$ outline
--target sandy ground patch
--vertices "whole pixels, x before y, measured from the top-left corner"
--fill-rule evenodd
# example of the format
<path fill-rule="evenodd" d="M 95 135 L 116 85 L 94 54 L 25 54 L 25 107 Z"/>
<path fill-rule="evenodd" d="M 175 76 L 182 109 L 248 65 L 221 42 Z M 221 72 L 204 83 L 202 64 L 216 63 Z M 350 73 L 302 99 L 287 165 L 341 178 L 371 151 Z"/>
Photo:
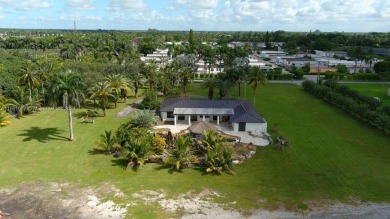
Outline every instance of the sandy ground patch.
<path fill-rule="evenodd" d="M 85 189 L 77 188 L 68 184 L 52 183 L 25 183 L 16 188 L 4 189 L 0 190 L 0 211 L 4 213 L 8 213 L 11 215 L 4 218 L 11 219 L 24 219 L 29 218 L 33 219 L 48 218 L 60 218 L 91 219 L 89 218 L 104 219 L 108 218 L 117 219 L 124 218 L 127 212 L 126 207 L 122 207 L 111 201 L 102 201 L 97 190 L 89 188 Z M 104 188 L 105 192 L 109 192 L 119 196 L 122 194 L 112 186 Z"/>
<path fill-rule="evenodd" d="M 158 207 L 162 210 L 170 213 L 178 218 L 193 219 L 209 218 L 216 219 L 251 218 L 255 219 L 292 218 L 328 218 L 333 219 L 344 218 L 385 219 L 390 218 L 390 204 L 362 203 L 355 203 L 351 205 L 341 203 L 323 204 L 308 204 L 309 209 L 303 212 L 293 212 L 282 209 L 271 211 L 259 209 L 252 211 L 249 216 L 247 211 L 245 215 L 240 211 L 234 208 L 235 202 L 223 204 L 214 202 L 213 199 L 221 195 L 214 191 L 206 188 L 198 194 L 190 191 L 184 194 L 181 194 L 176 197 L 170 197 L 165 191 L 161 190 L 154 191 L 150 190 L 143 190 L 133 194 L 127 195 L 122 192 L 114 186 L 108 184 L 95 188 L 79 188 L 69 184 L 51 183 L 26 183 L 14 188 L 0 189 L 0 212 L 11 214 L 2 218 L 11 219 L 30 219 L 56 218 L 63 219 L 67 218 L 72 219 L 117 219 L 124 218 L 130 208 L 136 207 L 138 204 L 147 205 L 154 209 Z M 115 197 L 119 197 L 122 201 L 121 205 L 110 200 L 103 198 L 108 194 Z M 137 217 L 137 215 L 127 215 L 131 217 Z"/>

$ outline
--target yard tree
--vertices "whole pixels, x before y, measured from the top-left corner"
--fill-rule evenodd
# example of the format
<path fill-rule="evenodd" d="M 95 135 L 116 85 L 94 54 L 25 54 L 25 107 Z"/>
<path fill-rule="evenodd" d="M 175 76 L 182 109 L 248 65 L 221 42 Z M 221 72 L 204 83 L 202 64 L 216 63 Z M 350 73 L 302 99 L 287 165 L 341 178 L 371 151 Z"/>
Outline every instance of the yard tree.
<path fill-rule="evenodd" d="M 253 100 L 253 104 L 255 107 L 255 102 L 257 94 L 257 92 L 259 84 L 265 85 L 267 82 L 267 78 L 266 74 L 258 67 L 257 66 L 253 67 L 249 75 L 249 80 L 248 84 L 250 85 L 253 90 L 254 94 Z"/>
<path fill-rule="evenodd" d="M 106 79 L 111 87 L 115 101 L 115 108 L 117 108 L 117 104 L 120 97 L 123 90 L 126 91 L 130 89 L 128 80 L 123 76 L 120 74 L 111 74 L 106 77 Z M 124 99 L 126 99 L 125 96 Z"/>
<path fill-rule="evenodd" d="M 67 110 L 68 115 L 69 131 L 70 133 L 69 140 L 72 141 L 74 140 L 73 128 L 72 119 L 72 111 L 71 113 L 72 106 L 80 106 L 80 102 L 84 97 L 83 91 L 84 89 L 83 77 L 80 74 L 72 72 L 65 72 L 61 73 L 57 73 L 52 77 L 51 86 L 51 91 L 59 101 L 61 98 Z"/>
<path fill-rule="evenodd" d="M 17 84 L 20 85 L 27 85 L 29 90 L 29 97 L 30 103 L 32 100 L 32 92 L 33 88 L 39 86 L 40 84 L 40 82 L 38 76 L 35 71 L 33 71 L 32 61 L 28 61 L 25 66 L 21 68 L 22 74 L 22 76 L 18 79 Z"/>
<path fill-rule="evenodd" d="M 106 109 L 108 104 L 108 100 L 111 96 L 111 98 L 115 98 L 113 94 L 112 93 L 112 88 L 109 82 L 107 81 L 103 81 L 99 82 L 89 89 L 89 93 L 91 94 L 90 98 L 93 99 L 98 99 L 99 101 L 99 105 L 103 112 L 103 115 L 106 116 Z"/>

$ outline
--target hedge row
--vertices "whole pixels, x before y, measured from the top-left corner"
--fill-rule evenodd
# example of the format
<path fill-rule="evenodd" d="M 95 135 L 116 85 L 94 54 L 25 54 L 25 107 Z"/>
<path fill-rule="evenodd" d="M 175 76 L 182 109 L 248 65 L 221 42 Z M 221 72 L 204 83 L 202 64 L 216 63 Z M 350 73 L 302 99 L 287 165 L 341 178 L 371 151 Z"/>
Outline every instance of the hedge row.
<path fill-rule="evenodd" d="M 343 80 L 362 81 L 380 81 L 381 79 L 381 78 L 378 74 L 374 73 L 362 73 L 346 74 L 342 74 L 334 72 L 326 72 L 325 75 L 325 79 Z"/>
<path fill-rule="evenodd" d="M 305 81 L 302 85 L 305 90 L 324 100 L 329 103 L 338 107 L 344 111 L 352 115 L 386 133 L 390 133 L 390 118 L 388 106 L 379 108 L 380 104 L 376 107 L 365 102 L 359 98 L 348 96 L 348 90 L 352 93 L 356 92 L 345 88 L 344 86 L 339 86 L 336 82 L 337 87 L 331 87 L 334 86 L 334 82 L 326 82 L 323 84 L 317 84 L 312 81 Z M 380 101 L 371 98 L 378 102 Z M 343 92 L 339 91 L 343 89 Z M 332 86 L 328 85 L 332 84 Z"/>

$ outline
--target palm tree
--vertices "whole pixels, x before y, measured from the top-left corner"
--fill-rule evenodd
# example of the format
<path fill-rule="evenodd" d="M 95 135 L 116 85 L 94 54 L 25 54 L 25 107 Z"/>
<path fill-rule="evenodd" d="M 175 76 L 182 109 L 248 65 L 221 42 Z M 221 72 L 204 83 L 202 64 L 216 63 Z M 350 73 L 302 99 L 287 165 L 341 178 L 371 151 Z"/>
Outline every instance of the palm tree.
<path fill-rule="evenodd" d="M 224 140 L 224 138 L 216 133 L 214 130 L 210 129 L 208 130 L 203 132 L 202 137 L 200 141 L 200 146 L 202 151 L 205 151 L 210 150 L 215 148 L 217 144 L 221 144 Z"/>
<path fill-rule="evenodd" d="M 69 129 L 70 135 L 69 140 L 72 141 L 74 140 L 72 120 L 72 114 L 71 109 L 73 104 L 76 106 L 80 106 L 80 100 L 84 99 L 83 88 L 83 79 L 81 75 L 77 73 L 67 72 L 65 73 L 58 73 L 53 76 L 52 81 L 51 87 L 51 91 L 57 98 L 62 100 L 67 110 L 68 116 Z"/>
<path fill-rule="evenodd" d="M 145 76 L 142 74 L 141 73 L 139 69 L 139 63 L 137 62 L 132 62 L 134 63 L 126 64 L 125 66 L 125 70 L 127 74 L 127 75 L 130 79 L 130 83 L 133 85 L 130 87 L 133 87 L 134 91 L 135 98 L 138 98 L 139 87 L 140 88 L 144 85 L 145 81 Z"/>
<path fill-rule="evenodd" d="M 103 82 L 99 82 L 92 87 L 89 91 L 91 95 L 90 98 L 91 99 L 99 98 L 99 104 L 101 108 L 103 111 L 103 116 L 106 116 L 106 110 L 108 102 L 108 98 L 111 97 L 115 99 L 114 95 L 110 92 L 112 92 L 112 88 L 109 82 L 107 81 L 101 81 Z"/>
<path fill-rule="evenodd" d="M 248 84 L 251 85 L 252 88 L 254 93 L 253 100 L 253 104 L 255 107 L 255 102 L 257 94 L 258 87 L 259 83 L 265 86 L 267 83 L 268 82 L 266 74 L 258 67 L 256 66 L 254 67 L 253 67 L 248 80 L 249 80 Z"/>
<path fill-rule="evenodd" d="M 105 133 L 101 135 L 100 136 L 100 140 L 96 143 L 98 147 L 103 149 L 106 153 L 107 154 L 111 153 L 114 147 L 120 146 L 119 145 L 116 140 L 115 136 L 113 135 L 111 130 L 109 131 L 105 130 Z"/>
<path fill-rule="evenodd" d="M 213 99 L 214 91 L 214 89 L 218 87 L 218 79 L 214 78 L 209 78 L 205 79 L 202 83 L 202 87 L 207 88 L 208 90 L 208 97 L 211 101 Z"/>
<path fill-rule="evenodd" d="M 30 61 L 26 63 L 26 64 L 21 70 L 23 74 L 18 80 L 17 83 L 19 85 L 27 84 L 27 85 L 29 89 L 29 97 L 30 103 L 32 100 L 32 92 L 33 88 L 40 85 L 40 82 L 36 74 L 32 69 L 32 65 Z"/>
<path fill-rule="evenodd" d="M 29 113 L 37 109 L 40 105 L 40 100 L 35 99 L 35 98 L 30 101 L 26 99 L 25 90 L 23 87 L 18 86 L 12 93 L 13 98 L 8 100 L 6 104 L 7 107 L 11 107 L 15 109 L 18 118 L 21 118 L 25 113 Z"/>
<path fill-rule="evenodd" d="M 117 108 L 117 103 L 119 99 L 122 92 L 120 91 L 125 90 L 127 91 L 129 89 L 128 84 L 129 86 L 128 80 L 121 75 L 119 74 L 111 74 L 106 77 L 106 79 L 111 87 L 114 94 L 115 104 L 115 108 Z"/>
<path fill-rule="evenodd" d="M 224 144 L 220 143 L 221 144 L 216 144 L 214 148 L 208 150 L 206 154 L 205 164 L 207 168 L 205 172 L 211 173 L 215 173 L 219 174 L 223 171 L 227 171 L 228 172 L 233 173 L 232 170 L 233 165 L 232 164 L 232 150 Z"/>
<path fill-rule="evenodd" d="M 165 163 L 171 165 L 177 170 L 185 168 L 190 162 L 191 160 L 191 139 L 190 137 L 185 135 L 180 135 L 175 142 L 175 147 L 168 158 L 166 159 Z"/>
<path fill-rule="evenodd" d="M 139 165 L 139 166 L 143 166 L 145 158 L 148 156 L 151 151 L 150 148 L 151 148 L 151 144 L 149 142 L 142 138 L 132 138 L 127 142 L 125 144 L 124 149 L 126 150 L 124 156 L 130 160 L 128 164 L 128 168 L 129 166 L 131 167 Z"/>

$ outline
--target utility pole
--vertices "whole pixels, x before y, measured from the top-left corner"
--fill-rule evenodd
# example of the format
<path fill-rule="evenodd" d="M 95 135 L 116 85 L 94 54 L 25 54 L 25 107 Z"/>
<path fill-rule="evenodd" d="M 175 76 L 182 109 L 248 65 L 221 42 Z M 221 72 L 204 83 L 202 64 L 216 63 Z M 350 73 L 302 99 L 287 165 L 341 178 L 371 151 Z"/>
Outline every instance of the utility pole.
<path fill-rule="evenodd" d="M 320 66 L 319 68 L 320 63 L 321 62 L 317 61 L 317 84 L 321 83 L 320 82 Z"/>

